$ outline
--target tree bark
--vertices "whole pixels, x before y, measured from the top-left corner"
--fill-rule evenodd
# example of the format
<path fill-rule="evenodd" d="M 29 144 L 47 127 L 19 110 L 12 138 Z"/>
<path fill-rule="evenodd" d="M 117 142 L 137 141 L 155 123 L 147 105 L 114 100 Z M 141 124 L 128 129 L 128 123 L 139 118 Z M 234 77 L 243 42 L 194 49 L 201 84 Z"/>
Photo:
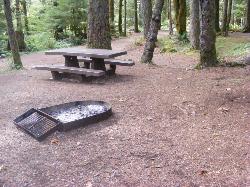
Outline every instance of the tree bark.
<path fill-rule="evenodd" d="M 18 43 L 19 49 L 20 51 L 24 51 L 26 49 L 26 45 L 24 40 L 24 36 L 22 22 L 21 15 L 20 6 L 20 2 L 19 0 L 15 0 L 16 12 L 16 26 L 17 24 L 16 31 L 16 38 Z"/>
<path fill-rule="evenodd" d="M 119 34 L 122 35 L 122 4 L 123 0 L 119 0 L 119 11 L 118 26 Z"/>
<path fill-rule="evenodd" d="M 244 31 L 246 33 L 250 33 L 250 0 L 248 0 L 247 5 L 247 17 L 245 26 Z"/>
<path fill-rule="evenodd" d="M 16 9 L 16 23 L 17 27 L 16 30 L 21 32 L 23 30 L 22 25 L 21 16 L 20 5 L 20 1 L 19 0 L 15 0 L 16 5 L 15 3 Z"/>
<path fill-rule="evenodd" d="M 27 8 L 27 4 L 26 0 L 22 0 L 21 3 L 23 9 L 24 17 L 24 25 L 26 33 L 29 33 L 29 28 L 28 15 Z"/>
<path fill-rule="evenodd" d="M 187 32 L 186 29 L 186 0 L 174 0 L 173 3 L 174 1 L 175 15 L 175 21 L 177 32 L 180 35 L 182 35 L 186 33 Z"/>
<path fill-rule="evenodd" d="M 141 0 L 141 6 L 143 25 L 144 38 L 147 38 L 150 26 L 150 22 L 152 17 L 152 0 Z"/>
<path fill-rule="evenodd" d="M 123 36 L 127 36 L 127 0 L 124 0 L 124 29 Z"/>
<path fill-rule="evenodd" d="M 95 0 L 89 0 L 88 27 L 88 34 L 87 32 L 88 38 L 88 47 L 90 48 L 94 48 L 111 49 L 111 38 L 110 34 L 109 15 L 109 5 L 108 0 L 101 0 L 103 1 Z"/>
<path fill-rule="evenodd" d="M 228 36 L 228 32 L 227 28 L 228 16 L 227 18 L 228 14 L 228 0 L 224 0 L 224 10 L 223 17 L 222 30 L 223 37 L 224 35 L 225 37 Z"/>
<path fill-rule="evenodd" d="M 115 29 L 114 20 L 115 17 L 114 12 L 114 0 L 109 0 L 109 13 L 110 27 L 111 33 L 115 33 Z"/>
<path fill-rule="evenodd" d="M 12 16 L 10 4 L 10 0 L 3 0 L 4 4 L 4 10 L 7 24 L 7 28 L 8 32 L 10 46 L 13 58 L 15 68 L 18 69 L 19 69 L 23 67 L 20 56 L 19 52 L 18 43 L 17 44 L 15 33 L 13 24 L 12 20 Z"/>
<path fill-rule="evenodd" d="M 172 10 L 172 0 L 168 0 L 168 11 L 169 25 L 169 34 L 170 36 L 173 35 L 173 25 Z"/>
<path fill-rule="evenodd" d="M 143 54 L 141 58 L 141 62 L 144 63 L 152 63 L 153 55 L 155 47 L 155 44 L 157 40 L 157 38 L 159 26 L 161 23 L 161 15 L 164 3 L 164 0 L 156 0 L 151 21 L 150 28 L 149 32 L 148 33 L 147 40 L 145 45 Z"/>
<path fill-rule="evenodd" d="M 199 0 L 191 0 L 191 5 L 190 10 L 191 14 L 190 17 L 190 41 L 193 49 L 199 49 L 200 45 L 200 23 L 199 14 L 200 10 L 199 4 Z"/>
<path fill-rule="evenodd" d="M 200 12 L 201 20 L 200 24 L 201 24 L 200 44 L 200 63 L 202 67 L 215 66 L 218 62 L 216 54 L 216 50 L 215 43 L 216 39 L 215 24 L 215 1 L 213 0 L 200 0 Z"/>
<path fill-rule="evenodd" d="M 215 11 L 216 9 L 215 17 L 216 15 L 215 20 L 215 26 L 216 32 L 220 32 L 221 31 L 220 26 L 220 0 L 215 0 Z"/>
<path fill-rule="evenodd" d="M 109 1 L 107 0 L 101 0 L 103 1 L 97 0 L 89 0 L 88 21 L 88 28 L 87 39 L 88 43 L 87 44 L 89 48 L 110 49 L 111 49 L 111 36 L 110 32 L 109 15 Z M 92 64 L 92 68 L 95 69 L 106 71 L 106 69 L 105 64 L 103 59 L 93 58 L 92 59 L 93 63 Z"/>
<path fill-rule="evenodd" d="M 138 25 L 138 7 L 137 0 L 134 0 L 134 32 L 138 33 L 139 32 Z"/>
<path fill-rule="evenodd" d="M 228 10 L 227 23 L 227 33 L 229 30 L 231 20 L 232 12 L 232 0 L 229 0 Z"/>

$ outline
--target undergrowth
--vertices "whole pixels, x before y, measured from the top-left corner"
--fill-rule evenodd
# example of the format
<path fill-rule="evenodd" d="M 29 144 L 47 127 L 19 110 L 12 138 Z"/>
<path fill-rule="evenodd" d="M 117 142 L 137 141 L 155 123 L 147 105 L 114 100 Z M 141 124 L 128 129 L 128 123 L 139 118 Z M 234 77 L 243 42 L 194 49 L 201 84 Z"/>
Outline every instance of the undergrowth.
<path fill-rule="evenodd" d="M 250 40 L 246 40 L 245 38 L 227 37 L 218 36 L 217 38 L 216 45 L 217 53 L 219 61 L 221 61 L 225 62 L 225 59 L 234 59 L 238 57 L 244 56 L 250 53 Z M 189 42 L 185 40 L 181 40 L 177 37 L 166 37 L 158 40 L 158 45 L 160 48 L 161 53 L 179 53 L 187 55 L 197 57 L 198 59 L 199 54 L 199 50 L 193 50 Z M 239 66 L 234 62 L 232 66 Z"/>
<path fill-rule="evenodd" d="M 198 52 L 197 51 L 192 49 L 190 44 L 188 40 L 186 39 L 180 40 L 180 38 L 178 37 L 166 37 L 158 40 L 158 45 L 160 48 L 160 52 L 163 53 L 180 53 L 188 55 L 194 55 Z"/>
<path fill-rule="evenodd" d="M 38 33 L 40 34 L 36 34 L 30 35 L 26 37 L 27 51 L 33 52 L 34 51 L 39 51 L 48 49 L 61 48 L 65 47 L 69 47 L 75 44 L 74 43 L 74 42 L 68 39 L 62 40 L 58 40 L 58 41 L 54 39 L 52 35 L 49 33 Z M 75 43 L 77 43 L 76 41 Z"/>
<path fill-rule="evenodd" d="M 140 37 L 136 39 L 134 43 L 135 46 L 143 46 L 145 42 L 145 41 L 144 37 Z"/>
<path fill-rule="evenodd" d="M 220 58 L 233 57 L 238 57 L 243 56 L 249 53 L 250 53 L 250 40 L 247 40 L 243 38 L 225 37 L 219 36 L 216 43 L 217 53 L 218 53 Z"/>

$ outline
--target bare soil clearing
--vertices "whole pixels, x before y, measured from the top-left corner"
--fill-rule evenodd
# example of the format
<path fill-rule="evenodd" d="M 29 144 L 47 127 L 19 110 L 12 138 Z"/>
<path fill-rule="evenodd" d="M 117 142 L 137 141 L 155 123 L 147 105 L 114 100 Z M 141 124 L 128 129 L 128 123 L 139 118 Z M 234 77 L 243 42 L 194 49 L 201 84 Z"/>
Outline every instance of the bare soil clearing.
<path fill-rule="evenodd" d="M 130 37 L 113 41 L 113 48 L 119 50 L 128 50 L 128 55 L 123 58 L 134 60 L 137 64 L 133 67 L 118 67 L 116 76 L 99 79 L 86 83 L 64 82 L 50 81 L 50 72 L 43 72 L 29 69 L 34 65 L 57 63 L 62 62 L 63 58 L 59 56 L 46 56 L 42 53 L 38 53 L 22 56 L 26 70 L 5 72 L 0 74 L 0 135 L 0 186 L 145 186 L 250 186 L 250 67 L 242 68 L 212 68 L 199 71 L 191 69 L 198 61 L 188 56 L 176 54 L 160 54 L 157 49 L 154 59 L 155 65 L 150 66 L 138 63 L 144 47 L 134 47 L 134 40 L 142 35 L 134 35 Z M 44 107 L 72 101 L 87 100 L 104 100 L 112 105 L 114 114 L 111 118 L 103 122 L 67 132 L 56 133 L 40 143 L 20 131 L 13 125 L 12 121 L 16 116 L 33 107 Z"/>

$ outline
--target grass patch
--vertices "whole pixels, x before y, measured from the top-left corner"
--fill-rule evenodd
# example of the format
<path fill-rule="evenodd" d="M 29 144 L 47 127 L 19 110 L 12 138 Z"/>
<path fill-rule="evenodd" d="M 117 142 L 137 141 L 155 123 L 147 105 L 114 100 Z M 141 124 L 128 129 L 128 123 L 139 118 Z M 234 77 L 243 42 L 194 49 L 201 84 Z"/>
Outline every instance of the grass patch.
<path fill-rule="evenodd" d="M 221 58 L 231 57 L 232 58 L 237 57 L 244 56 L 249 53 L 250 53 L 250 38 L 248 41 L 246 38 L 242 38 L 226 37 L 227 38 L 221 36 L 217 37 L 217 39 L 216 45 L 218 56 Z"/>
<path fill-rule="evenodd" d="M 11 57 L 8 57 L 4 59 L 5 60 L 0 62 L 4 64 L 0 64 L 0 74 L 4 74 L 9 72 L 12 71 L 17 71 L 17 69 L 16 69 L 12 60 Z"/>
<path fill-rule="evenodd" d="M 139 46 L 143 46 L 146 40 L 145 41 L 144 37 L 140 37 L 136 39 L 134 43 L 134 45 L 138 47 Z"/>
<path fill-rule="evenodd" d="M 158 45 L 160 48 L 160 52 L 163 53 L 179 53 L 191 56 L 196 56 L 198 55 L 198 51 L 192 49 L 190 44 L 188 40 L 181 40 L 177 37 L 166 37 L 158 40 Z"/>
<path fill-rule="evenodd" d="M 52 35 L 52 34 L 43 32 L 45 33 L 41 33 L 32 35 L 26 37 L 27 51 L 29 52 L 40 51 L 50 49 L 59 48 L 68 47 L 72 46 L 73 42 L 71 41 L 66 40 L 62 40 L 56 41 Z"/>
<path fill-rule="evenodd" d="M 223 62 L 225 58 L 226 59 L 234 59 L 238 57 L 244 56 L 250 53 L 250 39 L 248 39 L 244 37 L 234 37 L 236 36 L 226 37 L 219 36 L 217 37 L 216 46 L 218 58 L 218 59 L 222 59 Z M 197 50 L 193 50 L 189 42 L 184 40 L 185 41 L 181 41 L 176 37 L 166 37 L 158 40 L 158 45 L 160 48 L 161 53 L 177 53 L 184 54 L 190 56 L 199 57 L 199 51 Z M 234 63 L 233 67 L 236 64 Z"/>

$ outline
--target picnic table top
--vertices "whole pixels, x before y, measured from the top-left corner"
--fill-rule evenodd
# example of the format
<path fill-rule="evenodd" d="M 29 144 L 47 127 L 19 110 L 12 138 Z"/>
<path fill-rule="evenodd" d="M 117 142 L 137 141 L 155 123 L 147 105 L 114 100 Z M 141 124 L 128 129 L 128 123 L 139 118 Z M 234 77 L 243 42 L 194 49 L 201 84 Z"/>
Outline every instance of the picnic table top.
<path fill-rule="evenodd" d="M 47 51 L 44 53 L 47 55 L 57 55 L 74 56 L 80 56 L 96 58 L 101 58 L 103 59 L 112 58 L 123 55 L 127 54 L 127 51 L 108 50 L 106 49 L 96 49 L 78 48 L 61 48 L 63 49 L 58 49 Z"/>

